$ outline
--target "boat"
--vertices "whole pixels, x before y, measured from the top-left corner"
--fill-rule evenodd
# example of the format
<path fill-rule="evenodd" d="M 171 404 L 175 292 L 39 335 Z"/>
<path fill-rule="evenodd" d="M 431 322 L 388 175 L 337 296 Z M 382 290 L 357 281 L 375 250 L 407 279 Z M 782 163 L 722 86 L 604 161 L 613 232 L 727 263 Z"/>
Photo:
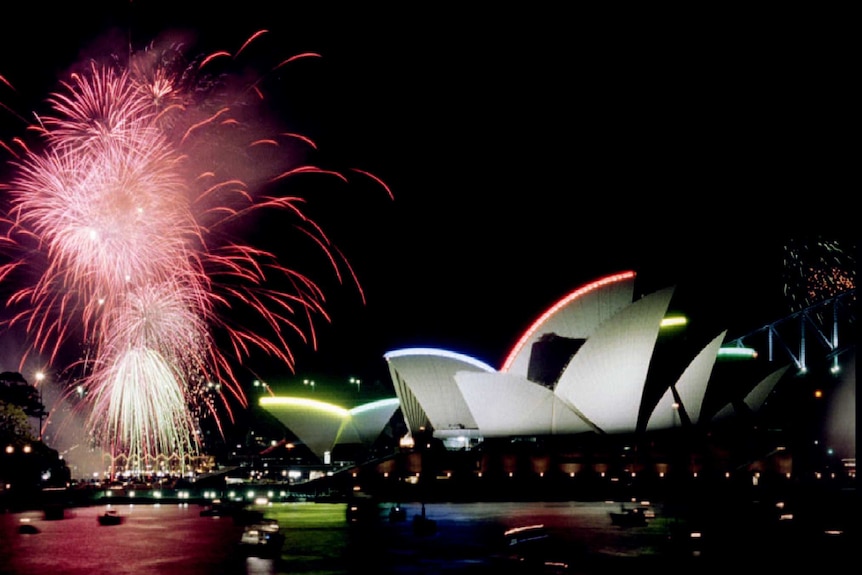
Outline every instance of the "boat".
<path fill-rule="evenodd" d="M 18 528 L 18 533 L 23 534 L 37 534 L 41 532 L 36 526 L 29 523 L 21 523 Z"/>
<path fill-rule="evenodd" d="M 398 522 L 406 520 L 406 509 L 401 506 L 396 504 L 391 507 L 389 511 L 389 522 Z"/>
<path fill-rule="evenodd" d="M 277 520 L 273 519 L 264 518 L 255 522 L 245 525 L 239 541 L 239 547 L 246 555 L 255 556 L 268 556 L 279 555 L 285 539 Z"/>
<path fill-rule="evenodd" d="M 353 524 L 362 524 L 371 523 L 377 520 L 380 514 L 379 504 L 377 499 L 366 493 L 358 492 L 350 496 L 346 509 L 346 514 L 348 523 Z"/>
<path fill-rule="evenodd" d="M 113 509 L 108 509 L 103 514 L 98 516 L 98 521 L 100 525 L 110 526 L 111 525 L 117 525 L 121 524 L 123 519 L 121 515 L 119 515 L 118 511 Z"/>
<path fill-rule="evenodd" d="M 45 520 L 61 520 L 65 518 L 65 508 L 63 505 L 51 504 L 45 506 L 43 512 L 43 516 Z"/>
<path fill-rule="evenodd" d="M 543 524 L 533 524 L 507 529 L 504 533 L 504 544 L 506 549 L 517 549 L 526 546 L 533 546 L 546 543 L 550 538 L 550 534 Z"/>
<path fill-rule="evenodd" d="M 209 504 L 204 506 L 199 513 L 201 517 L 239 517 L 246 510 L 244 504 L 231 501 L 214 500 Z"/>
<path fill-rule="evenodd" d="M 414 515 L 413 520 L 413 530 L 415 535 L 422 536 L 427 536 L 435 534 L 437 531 L 437 522 L 434 520 L 427 517 L 426 512 L 425 504 L 422 502 L 421 510 L 421 514 Z"/>
<path fill-rule="evenodd" d="M 501 545 L 497 552 L 491 555 L 490 560 L 502 573 L 521 573 L 533 575 L 567 574 L 571 572 L 571 560 L 568 547 L 559 539 L 551 534 L 544 524 L 539 523 L 514 527 L 506 530 L 503 534 Z"/>
<path fill-rule="evenodd" d="M 610 517 L 613 525 L 624 527 L 643 526 L 647 525 L 647 514 L 644 508 L 639 506 L 631 508 L 626 508 L 623 506 L 619 512 L 610 512 Z"/>

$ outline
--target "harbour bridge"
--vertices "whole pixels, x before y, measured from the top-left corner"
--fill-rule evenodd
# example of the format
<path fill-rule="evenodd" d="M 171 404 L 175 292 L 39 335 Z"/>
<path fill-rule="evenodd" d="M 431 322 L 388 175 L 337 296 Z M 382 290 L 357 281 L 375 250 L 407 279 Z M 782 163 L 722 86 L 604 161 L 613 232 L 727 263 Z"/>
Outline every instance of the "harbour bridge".
<path fill-rule="evenodd" d="M 804 374 L 813 368 L 825 367 L 833 374 L 840 372 L 845 359 L 850 360 L 855 350 L 857 331 L 855 314 L 856 292 L 855 288 L 823 300 L 724 344 L 724 347 L 736 347 L 752 349 L 759 354 L 765 354 L 770 362 L 792 361 L 799 373 Z"/>
<path fill-rule="evenodd" d="M 793 379 L 792 385 L 785 386 L 784 423 L 798 431 L 789 438 L 795 445 L 797 467 L 814 469 L 817 476 L 833 456 L 842 460 L 832 469 L 840 469 L 851 477 L 855 477 L 856 396 L 855 391 L 855 350 L 857 339 L 857 327 L 855 314 L 856 292 L 854 288 L 818 302 L 727 343 L 723 347 L 738 347 L 755 351 L 758 357 L 777 365 L 790 365 L 787 375 Z"/>

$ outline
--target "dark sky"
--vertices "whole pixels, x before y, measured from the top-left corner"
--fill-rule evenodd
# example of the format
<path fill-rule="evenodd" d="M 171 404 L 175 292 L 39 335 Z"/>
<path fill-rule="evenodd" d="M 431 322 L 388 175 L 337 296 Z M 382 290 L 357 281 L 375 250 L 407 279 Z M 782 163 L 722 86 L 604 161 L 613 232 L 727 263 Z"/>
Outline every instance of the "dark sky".
<path fill-rule="evenodd" d="M 328 296 L 333 322 L 321 328 L 318 352 L 297 344 L 298 372 L 349 373 L 386 378 L 384 352 L 416 345 L 449 348 L 499 366 L 523 329 L 565 293 L 603 275 L 629 269 L 639 272 L 641 292 L 677 284 L 680 298 L 672 304 L 698 320 L 742 335 L 783 314 L 782 246 L 787 237 L 845 234 L 855 219 L 845 203 L 849 152 L 844 141 L 848 73 L 835 57 L 846 49 L 815 15 L 668 13 L 616 10 L 592 14 L 552 3 L 466 8 L 461 3 L 399 4 L 392 8 L 250 1 L 217 7 L 176 9 L 177 2 L 145 1 L 50 6 L 27 4 L 0 25 L 0 74 L 15 85 L 21 99 L 42 100 L 69 66 L 110 30 L 136 47 L 173 28 L 195 29 L 209 49 L 235 50 L 254 30 L 270 29 L 273 62 L 306 51 L 323 56 L 283 70 L 273 94 L 275 109 L 291 130 L 314 138 L 321 150 L 316 160 L 339 170 L 363 169 L 385 180 L 396 198 L 392 202 L 370 181 L 352 177 L 349 188 L 329 196 L 307 184 L 298 187 L 353 265 L 368 301 L 363 306 L 355 288 L 334 286 Z M 253 369 L 272 379 L 284 372 L 261 363 Z"/>

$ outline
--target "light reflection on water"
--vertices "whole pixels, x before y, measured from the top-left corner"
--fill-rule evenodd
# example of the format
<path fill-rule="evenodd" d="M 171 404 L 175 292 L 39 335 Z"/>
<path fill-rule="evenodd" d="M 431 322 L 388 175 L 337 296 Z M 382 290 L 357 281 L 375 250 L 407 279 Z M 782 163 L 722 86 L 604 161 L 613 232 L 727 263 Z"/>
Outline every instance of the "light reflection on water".
<path fill-rule="evenodd" d="M 566 573 L 609 573 L 607 560 L 644 562 L 658 559 L 664 573 L 670 573 L 671 536 L 677 521 L 659 505 L 652 506 L 655 515 L 645 527 L 621 528 L 611 523 L 608 512 L 619 510 L 619 502 L 487 502 L 483 503 L 434 503 L 426 506 L 427 517 L 435 521 L 438 529 L 431 535 L 418 536 L 412 529 L 412 518 L 421 512 L 420 504 L 401 504 L 407 510 L 406 520 L 389 522 L 387 504 L 380 505 L 375 521 L 352 524 L 346 521 L 346 504 L 331 503 L 280 503 L 253 508 L 278 521 L 285 538 L 281 556 L 273 559 L 243 556 L 236 547 L 243 527 L 230 517 L 202 517 L 197 504 L 115 505 L 125 521 L 118 526 L 100 526 L 97 519 L 106 506 L 66 509 L 64 519 L 46 520 L 42 512 L 0 514 L 0 575 L 41 575 L 45 573 L 75 575 L 302 575 L 343 575 L 355 573 L 410 574 L 500 573 L 499 563 L 491 561 L 501 553 L 502 533 L 508 528 L 544 524 L 560 550 L 576 564 Z M 728 560 L 736 544 L 718 550 L 723 556 L 706 557 L 705 561 Z M 18 532 L 23 520 L 39 531 L 30 535 Z M 788 547 L 783 539 L 764 540 L 780 550 Z M 689 572 L 694 564 L 677 561 L 678 573 Z M 765 546 L 759 544 L 746 546 L 746 552 Z"/>
<path fill-rule="evenodd" d="M 621 541 L 607 520 L 607 508 L 602 504 L 488 503 L 428 504 L 427 515 L 438 523 L 438 531 L 431 536 L 419 537 L 412 530 L 411 516 L 420 512 L 420 505 L 406 505 L 407 521 L 388 522 L 385 505 L 380 506 L 380 521 L 373 524 L 348 525 L 345 504 L 285 503 L 255 508 L 278 520 L 286 537 L 281 558 L 274 559 L 241 556 L 236 547 L 242 527 L 228 517 L 201 517 L 198 504 L 114 505 L 124 519 L 118 526 L 100 526 L 97 519 L 107 506 L 67 509 L 63 519 L 46 520 L 40 511 L 0 515 L 0 573 L 12 575 L 35 575 L 63 573 L 71 575 L 173 574 L 194 575 L 225 575 L 330 574 L 363 572 L 372 567 L 381 572 L 403 573 L 424 572 L 465 572 L 469 566 L 476 567 L 494 549 L 504 528 L 541 521 L 554 530 L 583 530 L 592 532 L 591 539 L 608 548 Z M 25 521 L 39 530 L 35 535 L 19 534 L 18 526 Z"/>
<path fill-rule="evenodd" d="M 66 509 L 63 519 L 45 520 L 42 512 L 29 512 L 1 515 L 0 572 L 18 575 L 66 574 L 75 575 L 171 574 L 208 575 L 229 574 L 227 563 L 239 529 L 229 518 L 201 518 L 197 505 L 114 505 L 124 520 L 119 526 L 100 526 L 96 518 L 105 511 L 106 506 Z M 18 534 L 18 526 L 23 518 L 40 531 L 36 535 Z"/>

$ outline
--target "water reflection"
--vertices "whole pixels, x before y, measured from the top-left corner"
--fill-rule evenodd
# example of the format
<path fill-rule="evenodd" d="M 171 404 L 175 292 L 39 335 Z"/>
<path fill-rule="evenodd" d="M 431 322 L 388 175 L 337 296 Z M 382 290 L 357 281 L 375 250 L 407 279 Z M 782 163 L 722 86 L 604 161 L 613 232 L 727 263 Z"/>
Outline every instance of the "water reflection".
<path fill-rule="evenodd" d="M 357 523 L 349 522 L 345 503 L 278 503 L 253 509 L 278 522 L 285 540 L 279 557 L 246 556 L 238 547 L 244 525 L 229 516 L 207 516 L 197 504 L 115 506 L 124 521 L 116 525 L 99 525 L 106 506 L 67 509 L 60 519 L 50 519 L 41 512 L 0 514 L 0 573 L 11 575 L 62 573 L 70 575 L 130 574 L 141 575 L 248 575 L 386 573 L 398 574 L 513 573 L 512 550 L 501 547 L 506 530 L 541 524 L 558 572 L 587 574 L 615 572 L 636 566 L 639 570 L 659 568 L 665 573 L 681 573 L 719 563 L 731 565 L 791 565 L 797 554 L 818 558 L 824 568 L 848 559 L 847 547 L 825 548 L 804 532 L 762 528 L 770 524 L 752 525 L 752 517 L 740 517 L 720 535 L 706 531 L 716 547 L 692 548 L 678 538 L 683 532 L 679 518 L 661 505 L 649 504 L 649 519 L 645 525 L 623 526 L 613 524 L 610 513 L 620 510 L 620 502 L 497 502 L 489 503 L 429 503 L 426 516 L 435 522 L 438 529 L 426 534 L 414 529 L 413 520 L 420 515 L 421 504 L 403 504 L 404 513 L 390 516 L 387 504 L 380 505 L 377 516 Z M 21 532 L 21 525 L 29 525 L 31 533 Z"/>
<path fill-rule="evenodd" d="M 249 557 L 245 559 L 245 568 L 244 570 L 247 575 L 274 575 L 277 573 L 276 566 L 276 560 L 269 558 Z"/>

